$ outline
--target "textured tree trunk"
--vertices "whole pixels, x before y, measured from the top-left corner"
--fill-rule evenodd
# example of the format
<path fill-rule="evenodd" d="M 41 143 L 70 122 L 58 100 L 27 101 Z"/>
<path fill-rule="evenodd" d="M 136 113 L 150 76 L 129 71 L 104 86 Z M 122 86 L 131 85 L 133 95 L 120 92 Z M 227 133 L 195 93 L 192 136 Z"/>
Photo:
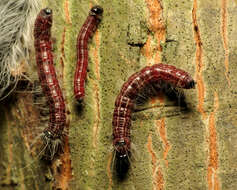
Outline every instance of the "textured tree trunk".
<path fill-rule="evenodd" d="M 51 164 L 38 161 L 36 153 L 31 151 L 29 146 L 33 141 L 38 127 L 43 127 L 38 108 L 33 102 L 33 96 L 30 92 L 16 93 L 0 104 L 1 119 L 0 124 L 0 189 L 59 189 L 102 190 L 106 189 L 167 190 L 206 190 L 237 190 L 237 121 L 236 117 L 237 109 L 237 76 L 237 1 L 221 0 L 217 1 L 205 0 L 180 1 L 160 0 L 122 0 L 104 1 L 58 0 L 46 2 L 44 5 L 53 9 L 53 26 L 52 33 L 54 44 L 54 58 L 67 106 L 67 121 L 69 129 L 69 135 L 66 141 L 63 154 Z M 187 108 L 181 107 L 179 97 L 172 101 L 164 94 L 159 94 L 143 106 L 145 110 L 133 114 L 132 121 L 131 138 L 135 148 L 131 161 L 131 167 L 123 180 L 119 180 L 114 169 L 112 149 L 112 117 L 115 99 L 119 92 L 122 85 L 130 75 L 146 66 L 158 62 L 173 65 L 190 73 L 197 83 L 195 89 L 183 91 Z M 86 95 L 82 109 L 78 110 L 73 95 L 73 77 L 76 64 L 76 43 L 77 35 L 91 7 L 96 4 L 102 5 L 105 14 L 89 46 L 89 62 L 86 86 Z M 35 66 L 33 70 L 29 70 L 29 75 L 36 75 Z M 31 65 L 35 65 L 33 54 Z"/>

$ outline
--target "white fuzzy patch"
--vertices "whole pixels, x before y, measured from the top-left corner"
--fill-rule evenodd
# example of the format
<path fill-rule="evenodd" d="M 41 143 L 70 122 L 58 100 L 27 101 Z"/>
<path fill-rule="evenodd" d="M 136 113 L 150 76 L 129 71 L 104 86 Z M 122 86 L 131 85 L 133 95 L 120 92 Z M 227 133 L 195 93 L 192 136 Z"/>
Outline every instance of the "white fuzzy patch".
<path fill-rule="evenodd" d="M 0 100 L 8 95 L 3 95 L 5 91 L 11 84 L 16 83 L 21 74 L 19 69 L 22 62 L 28 63 L 29 55 L 29 50 L 33 48 L 33 34 L 34 22 L 37 15 L 40 9 L 41 0 L 1 0 L 0 5 L 0 67 Z M 14 73 L 14 77 L 12 77 L 12 73 Z"/>

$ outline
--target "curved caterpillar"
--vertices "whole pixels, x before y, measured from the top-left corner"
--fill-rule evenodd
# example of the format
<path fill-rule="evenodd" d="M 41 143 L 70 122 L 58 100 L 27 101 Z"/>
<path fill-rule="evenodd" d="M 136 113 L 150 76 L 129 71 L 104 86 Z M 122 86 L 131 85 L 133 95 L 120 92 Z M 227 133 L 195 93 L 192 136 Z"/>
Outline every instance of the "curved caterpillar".
<path fill-rule="evenodd" d="M 52 15 L 52 9 L 46 8 L 41 10 L 36 19 L 34 29 L 34 43 L 36 55 L 36 61 L 38 70 L 38 74 L 41 85 L 43 92 L 47 99 L 49 106 L 50 118 L 48 127 L 43 131 L 42 138 L 43 142 L 45 146 L 45 156 L 49 156 L 49 159 L 52 160 L 55 154 L 62 148 L 63 140 L 62 138 L 63 134 L 63 130 L 66 124 L 66 120 L 65 107 L 64 99 L 57 78 L 53 62 L 52 47 L 51 37 Z"/>
<path fill-rule="evenodd" d="M 191 76 L 186 72 L 173 66 L 164 64 L 154 64 L 156 65 L 146 67 L 132 75 L 129 78 L 123 85 L 119 94 L 116 98 L 112 124 L 113 126 L 113 145 L 116 153 L 116 157 L 122 160 L 126 160 L 130 154 L 131 144 L 130 136 L 131 116 L 132 111 L 134 104 L 139 92 L 146 86 L 150 84 L 159 84 L 166 83 L 170 84 L 175 87 L 187 89 L 194 88 L 195 83 Z"/>
<path fill-rule="evenodd" d="M 92 7 L 89 13 L 89 15 L 83 25 L 78 35 L 77 42 L 77 64 L 75 73 L 74 78 L 74 95 L 77 101 L 80 102 L 82 101 L 85 95 L 85 88 L 84 90 L 85 83 L 85 79 L 87 74 L 88 58 L 88 41 L 92 36 L 100 22 L 102 18 L 103 10 L 103 8 L 97 5 L 97 6 Z"/>

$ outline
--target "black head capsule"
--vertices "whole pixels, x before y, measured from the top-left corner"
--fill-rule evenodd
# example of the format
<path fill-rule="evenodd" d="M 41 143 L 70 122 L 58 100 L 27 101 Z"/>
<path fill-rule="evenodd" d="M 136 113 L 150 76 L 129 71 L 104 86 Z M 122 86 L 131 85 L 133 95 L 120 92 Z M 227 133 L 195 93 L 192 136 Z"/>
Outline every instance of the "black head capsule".
<path fill-rule="evenodd" d="M 127 152 L 126 143 L 124 141 L 120 141 L 122 142 L 118 142 L 116 145 L 116 148 L 118 152 L 117 151 L 117 155 L 116 153 L 117 157 L 124 158 L 127 156 Z"/>
<path fill-rule="evenodd" d="M 95 16 L 100 19 L 101 19 L 103 12 L 103 8 L 101 6 L 97 5 L 95 7 L 94 5 L 91 9 L 89 14 L 93 16 Z"/>
<path fill-rule="evenodd" d="M 115 167 L 117 175 L 117 177 L 121 180 L 123 180 L 126 176 L 130 167 L 129 156 L 130 153 L 124 154 L 122 154 L 116 151 L 116 156 Z"/>
<path fill-rule="evenodd" d="M 196 83 L 193 79 L 193 81 L 191 81 L 189 85 L 191 89 L 192 88 L 195 88 Z"/>
<path fill-rule="evenodd" d="M 52 10 L 50 8 L 46 8 L 45 7 L 44 12 L 46 15 L 51 15 L 52 14 Z"/>
<path fill-rule="evenodd" d="M 46 24 L 50 27 L 52 25 L 52 21 L 53 13 L 52 9 L 48 8 L 46 8 L 42 10 L 43 13 L 44 23 L 48 23 Z"/>
<path fill-rule="evenodd" d="M 52 133 L 49 131 L 45 130 L 44 133 L 44 135 L 48 138 L 53 139 L 54 138 Z"/>
<path fill-rule="evenodd" d="M 187 84 L 186 87 L 187 89 L 194 88 L 195 88 L 196 82 L 194 80 L 190 80 Z"/>

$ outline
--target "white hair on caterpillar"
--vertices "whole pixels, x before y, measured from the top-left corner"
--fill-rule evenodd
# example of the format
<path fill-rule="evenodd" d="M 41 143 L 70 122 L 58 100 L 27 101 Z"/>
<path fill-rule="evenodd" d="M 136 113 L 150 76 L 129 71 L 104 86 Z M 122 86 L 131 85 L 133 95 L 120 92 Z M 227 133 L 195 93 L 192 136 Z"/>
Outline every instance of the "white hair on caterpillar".
<path fill-rule="evenodd" d="M 10 90 L 7 88 L 11 85 L 16 83 L 22 74 L 23 63 L 28 63 L 30 50 L 33 48 L 33 27 L 36 16 L 40 9 L 40 5 L 41 1 L 37 0 L 2 0 L 0 3 L 0 58 L 0 101 L 6 97 L 13 91 L 14 87 Z"/>

